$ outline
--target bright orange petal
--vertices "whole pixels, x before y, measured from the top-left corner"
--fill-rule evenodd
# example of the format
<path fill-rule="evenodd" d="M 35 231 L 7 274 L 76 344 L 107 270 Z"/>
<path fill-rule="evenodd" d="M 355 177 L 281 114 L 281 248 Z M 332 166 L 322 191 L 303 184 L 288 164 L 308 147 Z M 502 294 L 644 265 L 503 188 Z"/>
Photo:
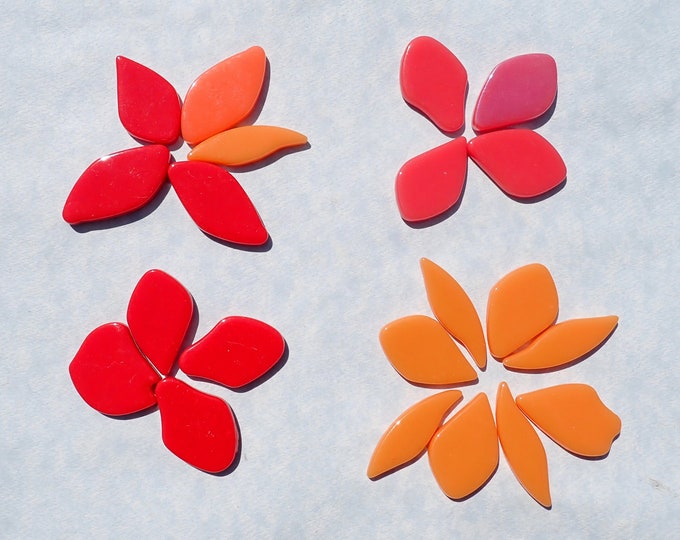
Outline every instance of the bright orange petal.
<path fill-rule="evenodd" d="M 432 471 L 440 487 L 449 498 L 456 499 L 467 497 L 481 487 L 491 476 L 497 468 L 498 460 L 498 439 L 491 409 L 486 394 L 480 393 L 475 397 L 436 432 L 428 446 L 428 456 Z"/>
<path fill-rule="evenodd" d="M 503 359 L 504 366 L 511 369 L 528 370 L 535 370 L 552 368 L 566 364 L 581 357 L 599 345 L 611 334 L 618 322 L 618 317 L 614 316 L 577 319 L 565 321 L 548 328 L 525 348 Z"/>
<path fill-rule="evenodd" d="M 504 358 L 532 339 L 555 322 L 558 312 L 558 295 L 552 276 L 545 266 L 535 263 L 517 269 L 504 276 L 492 289 L 489 296 L 487 311 L 487 337 L 491 354 L 497 358 Z"/>
<path fill-rule="evenodd" d="M 546 507 L 552 506 L 549 485 L 547 458 L 543 445 L 535 430 L 518 408 L 506 383 L 502 382 L 499 386 L 496 402 L 496 419 L 500 443 L 509 465 L 519 482 L 524 488 L 537 502 Z"/>
<path fill-rule="evenodd" d="M 477 380 L 477 375 L 443 327 L 434 319 L 421 315 L 412 315 L 389 323 L 380 332 L 380 342 L 387 357 L 397 371 L 405 378 L 413 383 L 438 385 L 463 383 Z"/>
<path fill-rule="evenodd" d="M 484 369 L 486 365 L 486 345 L 481 323 L 476 311 L 470 299 L 464 290 L 453 277 L 435 263 L 423 257 L 420 261 L 429 303 L 435 316 L 450 334 L 464 345 L 471 355 L 480 369 Z"/>
<path fill-rule="evenodd" d="M 462 399 L 462 393 L 457 390 L 448 390 L 429 397 L 415 404 L 399 416 L 387 429 L 377 444 L 370 461 L 367 472 L 368 478 L 374 478 L 414 459 L 424 450 L 445 416 L 457 402 Z"/>
<path fill-rule="evenodd" d="M 615 437 L 620 433 L 621 419 L 603 404 L 595 390 L 590 386 L 582 384 L 566 384 L 547 388 L 521 395 L 516 398 L 517 405 L 532 421 L 538 427 L 557 443 L 567 450 L 576 454 L 589 457 L 599 457 L 607 454 Z"/>

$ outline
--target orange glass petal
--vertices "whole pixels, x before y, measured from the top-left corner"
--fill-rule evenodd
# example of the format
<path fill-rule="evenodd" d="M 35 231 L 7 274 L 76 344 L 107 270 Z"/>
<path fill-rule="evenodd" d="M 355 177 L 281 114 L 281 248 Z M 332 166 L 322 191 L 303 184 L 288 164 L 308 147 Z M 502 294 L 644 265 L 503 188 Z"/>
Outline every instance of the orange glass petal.
<path fill-rule="evenodd" d="M 539 390 L 518 396 L 516 402 L 519 407 L 531 420 L 539 428 L 558 444 L 570 452 L 589 457 L 597 457 L 605 455 L 609 452 L 613 439 L 620 433 L 621 425 L 620 418 L 603 404 L 595 390 L 590 386 L 582 384 L 565 384 Z"/>
<path fill-rule="evenodd" d="M 470 299 L 458 282 L 443 269 L 433 262 L 425 258 L 421 258 L 420 263 L 429 303 L 435 316 L 448 332 L 465 346 L 480 369 L 484 369 L 486 365 L 486 346 L 481 322 Z"/>
<path fill-rule="evenodd" d="M 490 353 L 497 358 L 504 358 L 532 339 L 555 322 L 558 312 L 558 296 L 554 281 L 548 269 L 543 265 L 535 263 L 516 269 L 499 280 L 490 292 L 487 310 L 487 336 Z"/>
<path fill-rule="evenodd" d="M 397 371 L 406 379 L 414 383 L 439 385 L 464 383 L 477 380 L 477 375 L 446 331 L 435 319 L 421 315 L 412 315 L 389 323 L 380 332 L 380 342 L 387 357 Z"/>
<path fill-rule="evenodd" d="M 222 61 L 201 74 L 192 84 L 187 93 L 181 112 L 181 126 L 182 136 L 188 144 L 193 145 L 201 142 L 211 136 L 233 127 L 249 115 L 253 109 L 261 92 L 266 69 L 266 56 L 264 50 L 257 45 Z"/>
<path fill-rule="evenodd" d="M 599 345 L 611 334 L 618 322 L 618 316 L 606 316 L 602 317 L 577 319 L 565 321 L 548 328 L 526 347 L 502 360 L 506 368 L 530 371 L 557 367 L 568 363 L 581 357 Z"/>
<path fill-rule="evenodd" d="M 295 131 L 280 127 L 259 125 L 238 127 L 212 136 L 195 147 L 188 155 L 189 160 L 205 161 L 226 166 L 240 166 L 256 162 L 283 149 L 307 144 L 307 137 Z"/>
<path fill-rule="evenodd" d="M 440 487 L 449 498 L 458 499 L 466 497 L 481 487 L 492 475 L 497 468 L 499 455 L 497 433 L 488 399 L 485 393 L 479 393 L 436 432 L 428 446 L 428 455 L 431 469 Z"/>
<path fill-rule="evenodd" d="M 547 459 L 544 447 L 537 433 L 515 403 L 507 384 L 504 382 L 499 385 L 496 402 L 496 419 L 499 439 L 504 453 L 511 469 L 522 486 L 537 502 L 546 507 L 552 506 L 549 485 Z"/>
<path fill-rule="evenodd" d="M 415 404 L 399 416 L 387 429 L 377 444 L 370 461 L 367 472 L 368 478 L 374 478 L 410 461 L 418 456 L 425 448 L 445 416 L 458 401 L 462 400 L 462 393 L 457 390 L 448 390 L 429 397 Z"/>

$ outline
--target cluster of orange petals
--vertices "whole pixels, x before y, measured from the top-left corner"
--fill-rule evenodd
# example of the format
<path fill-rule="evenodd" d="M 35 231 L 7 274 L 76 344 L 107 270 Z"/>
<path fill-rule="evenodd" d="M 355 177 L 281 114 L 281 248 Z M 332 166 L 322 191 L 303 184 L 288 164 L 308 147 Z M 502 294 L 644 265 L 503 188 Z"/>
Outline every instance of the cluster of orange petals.
<path fill-rule="evenodd" d="M 369 463 L 368 476 L 373 479 L 413 461 L 427 451 L 431 469 L 441 489 L 452 499 L 462 499 L 474 493 L 488 481 L 498 467 L 499 441 L 510 467 L 520 483 L 535 500 L 547 508 L 551 506 L 546 452 L 532 423 L 563 448 L 577 455 L 595 457 L 606 455 L 621 428 L 620 418 L 605 406 L 593 388 L 584 384 L 566 384 L 542 389 L 514 397 L 505 382 L 499 385 L 496 401 L 495 419 L 486 393 L 479 393 L 446 422 L 445 418 L 464 396 L 460 390 L 445 390 L 420 401 L 400 415 L 383 434 Z M 507 274 L 491 289 L 487 310 L 486 330 L 489 351 L 509 369 L 521 371 L 549 370 L 567 366 L 599 346 L 616 327 L 619 318 L 611 316 L 570 320 L 557 324 L 558 298 L 553 278 L 547 268 L 539 264 L 530 264 Z M 429 302 L 436 319 L 421 315 L 412 315 L 392 322 L 381 330 L 380 341 L 386 355 L 396 370 L 409 382 L 426 385 L 455 385 L 476 382 L 477 374 L 451 337 L 463 345 L 481 370 L 486 366 L 486 343 L 481 322 L 469 297 L 455 279 L 432 261 L 421 259 L 421 265 Z"/>

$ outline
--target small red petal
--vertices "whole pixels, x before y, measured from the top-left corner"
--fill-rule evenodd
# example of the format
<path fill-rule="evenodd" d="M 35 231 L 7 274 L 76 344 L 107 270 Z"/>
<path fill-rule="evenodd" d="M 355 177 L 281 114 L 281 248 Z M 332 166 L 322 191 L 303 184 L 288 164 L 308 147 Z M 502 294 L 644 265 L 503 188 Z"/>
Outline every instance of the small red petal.
<path fill-rule="evenodd" d="M 89 166 L 78 179 L 67 199 L 63 211 L 63 219 L 70 224 L 75 224 L 106 219 L 122 215 L 136 210 L 144 206 L 154 197 L 165 181 L 170 154 L 168 149 L 161 145 L 150 145 L 142 147 L 125 150 L 100 158 Z"/>
<path fill-rule="evenodd" d="M 531 198 L 546 193 L 560 184 L 566 179 L 566 166 L 556 149 L 545 139 L 535 131 L 518 129 L 492 132 L 474 138 L 468 142 L 468 153 L 481 169 L 508 195 L 519 198 Z"/>
<path fill-rule="evenodd" d="M 162 439 L 167 448 L 177 456 L 191 465 L 207 472 L 218 473 L 230 466 L 236 455 L 238 448 L 239 434 L 232 411 L 228 404 L 220 398 L 201 392 L 170 376 L 158 383 L 155 390 L 161 416 L 162 432 Z"/>
<path fill-rule="evenodd" d="M 167 375 L 171 370 L 183 342 L 193 314 L 193 300 L 188 291 L 174 278 L 161 270 L 150 270 L 143 275 L 132 293 L 127 312 L 127 320 L 132 335 L 139 348 L 143 353 L 163 375 Z"/>
<path fill-rule="evenodd" d="M 174 143 L 180 135 L 180 112 L 181 106 L 180 99 L 175 89 L 168 81 L 152 70 L 140 64 L 119 55 L 116 59 L 118 102 L 118 111 L 121 122 L 127 131 L 133 136 L 144 141 L 165 145 Z"/>
<path fill-rule="evenodd" d="M 80 395 L 91 407 L 104 414 L 115 416 L 130 414 L 140 411 L 154 405 L 156 401 L 152 388 L 161 379 L 158 375 L 142 356 L 136 346 L 127 327 L 120 323 L 108 323 L 97 328 L 87 336 L 69 366 L 69 371 L 73 384 Z"/>
<path fill-rule="evenodd" d="M 217 165 L 203 162 L 179 162 L 171 165 L 168 171 L 170 180 L 186 210 L 201 230 L 222 240 L 245 245 L 262 245 L 268 240 L 268 234 L 254 206 L 241 186 L 231 174 Z"/>
<path fill-rule="evenodd" d="M 203 338 L 183 352 L 179 361 L 180 368 L 189 375 L 206 379 L 219 383 L 231 388 L 239 388 L 256 380 L 269 371 L 281 358 L 285 349 L 285 341 L 276 329 L 258 320 L 245 317 L 236 316 L 223 319 Z"/>

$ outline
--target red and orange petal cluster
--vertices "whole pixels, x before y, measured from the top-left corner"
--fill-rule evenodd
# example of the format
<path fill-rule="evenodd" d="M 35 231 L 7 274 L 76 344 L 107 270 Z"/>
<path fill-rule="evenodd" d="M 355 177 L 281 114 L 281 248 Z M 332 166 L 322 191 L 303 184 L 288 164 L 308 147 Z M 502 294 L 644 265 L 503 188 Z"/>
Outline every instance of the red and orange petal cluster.
<path fill-rule="evenodd" d="M 584 384 L 566 384 L 546 388 L 513 397 L 507 384 L 499 384 L 494 417 L 487 395 L 480 392 L 445 423 L 446 416 L 463 398 L 462 392 L 454 389 L 440 392 L 415 404 L 396 419 L 380 439 L 368 466 L 368 477 L 375 478 L 413 461 L 426 451 L 433 474 L 444 493 L 453 499 L 462 499 L 476 492 L 490 479 L 497 467 L 499 441 L 508 462 L 519 482 L 534 499 L 545 507 L 551 506 L 546 453 L 532 423 L 563 448 L 579 456 L 596 457 L 606 455 L 621 428 L 620 418 L 604 405 L 593 388 Z M 531 264 L 512 271 L 495 284 L 490 293 L 487 307 L 486 334 L 490 353 L 509 369 L 529 372 L 562 368 L 583 357 L 602 343 L 616 327 L 619 318 L 612 316 L 568 320 L 557 324 L 558 296 L 554 281 L 548 269 L 540 264 Z M 477 373 L 458 348 L 456 341 L 463 345 L 480 369 L 486 366 L 486 343 L 481 322 L 470 299 L 458 282 L 443 269 L 428 259 L 421 259 L 421 266 L 429 303 L 436 319 L 421 315 L 412 315 L 389 323 L 380 332 L 380 344 L 393 367 L 409 382 L 425 385 L 458 385 L 477 381 Z"/>

